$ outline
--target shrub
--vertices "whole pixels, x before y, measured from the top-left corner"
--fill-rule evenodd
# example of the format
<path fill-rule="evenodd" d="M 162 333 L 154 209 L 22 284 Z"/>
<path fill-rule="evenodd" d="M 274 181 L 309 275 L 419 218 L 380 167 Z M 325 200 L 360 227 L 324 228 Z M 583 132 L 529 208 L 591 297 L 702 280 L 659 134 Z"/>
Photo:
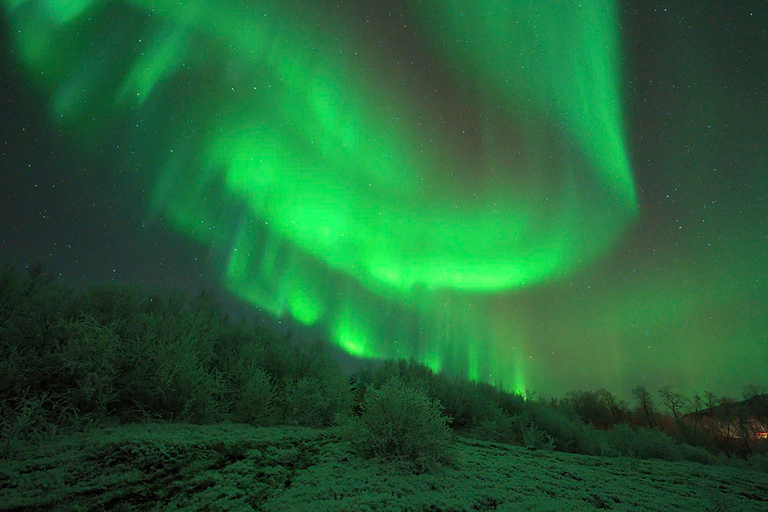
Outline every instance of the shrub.
<path fill-rule="evenodd" d="M 281 336 L 275 335 L 266 335 L 260 340 L 262 345 L 259 349 L 262 351 L 260 365 L 271 375 L 279 380 L 285 378 L 297 380 L 303 377 L 314 378 L 325 381 L 329 372 L 333 373 L 338 365 L 331 359 L 326 343 L 319 339 L 309 341 L 286 334 Z"/>
<path fill-rule="evenodd" d="M 10 401 L 0 401 L 0 455 L 0 459 L 8 457 L 20 446 L 26 444 L 36 444 L 57 432 L 59 424 L 70 418 L 66 422 L 70 424 L 74 424 L 76 415 L 67 399 L 53 396 L 46 392 L 34 396 L 26 389 L 14 402 L 12 406 Z"/>
<path fill-rule="evenodd" d="M 124 340 L 124 353 L 120 361 L 118 376 L 115 381 L 119 391 L 119 413 L 123 420 L 159 419 L 205 423 L 220 421 L 225 418 L 230 404 L 227 399 L 231 388 L 221 371 L 205 362 L 207 351 L 199 347 L 199 339 L 193 336 L 187 337 L 175 330 L 164 331 L 163 317 L 151 313 L 140 315 L 132 320 L 133 328 L 131 337 Z"/>
<path fill-rule="evenodd" d="M 265 371 L 267 367 L 263 364 L 264 360 L 265 340 L 269 337 L 263 328 L 241 321 L 231 326 L 221 337 L 215 347 L 215 366 L 236 382 L 241 383 L 249 378 L 258 367 Z"/>
<path fill-rule="evenodd" d="M 561 451 L 590 455 L 608 455 L 610 449 L 602 434 L 580 420 L 568 416 L 562 412 L 542 403 L 534 403 L 529 406 L 529 413 L 533 422 L 537 427 L 551 436 L 557 449 Z"/>
<path fill-rule="evenodd" d="M 537 428 L 535 424 L 530 423 L 523 429 L 522 434 L 523 446 L 532 449 L 538 449 L 553 450 L 555 447 L 555 441 L 553 437 L 539 428 Z"/>
<path fill-rule="evenodd" d="M 208 367 L 200 360 L 200 356 L 188 347 L 193 343 L 174 343 L 176 340 L 161 344 L 161 350 L 164 355 L 158 368 L 158 377 L 167 389 L 157 404 L 157 410 L 170 415 L 170 420 L 197 423 L 209 423 L 223 420 L 228 406 L 225 399 L 227 392 L 227 384 L 223 376 L 217 369 Z"/>
<path fill-rule="evenodd" d="M 256 367 L 251 370 L 250 376 L 245 377 L 239 382 L 234 384 L 232 395 L 232 416 L 234 421 L 247 423 L 259 426 L 271 424 L 274 413 L 274 403 L 275 395 L 274 384 L 271 378 L 263 369 Z"/>
<path fill-rule="evenodd" d="M 563 446 L 567 443 L 573 444 L 572 439 L 578 439 L 578 432 L 567 426 L 564 430 L 568 432 L 567 436 L 563 434 L 562 425 L 558 428 L 556 420 L 564 418 L 555 414 L 551 416 L 549 420 L 536 422 L 528 412 L 510 416 L 505 414 L 501 430 L 501 442 L 522 446 L 533 449 L 557 450 L 563 450 Z M 541 413 L 537 414 L 541 419 Z"/>
<path fill-rule="evenodd" d="M 684 444 L 679 447 L 679 449 L 684 459 L 690 461 L 708 465 L 716 464 L 717 457 L 705 449 L 700 447 L 696 447 Z"/>
<path fill-rule="evenodd" d="M 611 448 L 622 455 L 642 459 L 648 459 L 652 458 L 673 461 L 677 461 L 682 458 L 679 448 L 673 439 L 657 429 L 633 429 L 625 424 L 617 424 L 614 428 L 606 432 L 606 436 Z"/>
<path fill-rule="evenodd" d="M 477 383 L 477 389 L 480 394 L 494 403 L 504 412 L 510 415 L 520 414 L 524 412 L 526 408 L 526 404 L 525 399 L 522 395 L 511 393 L 504 391 L 498 387 L 483 383 Z"/>
<path fill-rule="evenodd" d="M 443 406 L 446 412 L 452 419 L 450 426 L 455 430 L 469 431 L 476 425 L 480 425 L 486 422 L 499 422 L 501 411 L 499 407 L 492 399 L 482 395 L 476 383 L 458 379 L 449 379 L 442 376 L 436 388 L 435 397 Z"/>
<path fill-rule="evenodd" d="M 337 415 L 349 408 L 350 396 L 346 378 L 340 372 L 338 375 L 330 374 L 323 380 L 311 377 L 302 377 L 297 380 L 284 378 L 281 386 L 278 407 L 282 414 L 281 423 L 314 427 L 327 427 L 331 425 Z"/>
<path fill-rule="evenodd" d="M 754 453 L 745 460 L 744 467 L 749 470 L 768 473 L 768 453 Z"/>
<path fill-rule="evenodd" d="M 421 468 L 427 468 L 437 462 L 449 462 L 452 439 L 452 431 L 447 425 L 448 418 L 441 414 L 441 407 L 439 403 L 428 398 L 420 391 L 406 384 L 397 377 L 392 377 L 378 389 L 369 388 L 361 406 L 362 414 L 356 417 L 348 416 L 341 419 L 340 426 L 342 438 L 351 443 L 356 452 L 367 459 L 375 457 L 387 460 L 394 460 L 412 463 Z"/>
<path fill-rule="evenodd" d="M 513 423 L 512 416 L 501 410 L 497 405 L 493 404 L 492 406 L 488 406 L 484 411 L 480 411 L 480 415 L 473 418 L 472 427 L 465 433 L 470 437 L 477 439 L 498 442 L 503 442 L 513 444 L 519 444 L 521 428 L 516 434 L 510 435 L 510 431 L 514 428 L 512 424 Z"/>
<path fill-rule="evenodd" d="M 67 389 L 62 391 L 68 394 L 74 407 L 82 414 L 93 414 L 97 420 L 106 417 L 109 407 L 118 395 L 115 385 L 120 347 L 121 342 L 112 325 L 103 325 L 91 315 L 83 315 L 80 319 L 69 322 L 64 326 L 66 340 L 62 345 L 59 356 L 65 373 L 62 379 L 66 384 Z"/>
<path fill-rule="evenodd" d="M 481 440 L 496 442 L 502 442 L 500 426 L 497 421 L 489 420 L 476 422 L 466 435 L 471 438 Z"/>
<path fill-rule="evenodd" d="M 378 388 L 391 378 L 396 377 L 405 383 L 413 387 L 423 390 L 426 395 L 435 399 L 436 388 L 442 377 L 435 374 L 429 367 L 422 363 L 414 360 L 399 359 L 385 361 L 379 368 L 372 372 L 370 376 L 372 385 Z"/>
<path fill-rule="evenodd" d="M 613 423 L 613 415 L 610 404 L 617 400 L 612 395 L 603 389 L 599 391 L 571 391 L 566 394 L 564 401 L 582 421 L 593 426 L 603 428 L 610 427 Z"/>
<path fill-rule="evenodd" d="M 499 426 L 501 442 L 513 445 L 524 446 L 524 438 L 523 434 L 527 426 L 531 424 L 530 418 L 527 413 L 523 412 L 523 413 L 512 415 L 504 414 L 504 420 Z"/>

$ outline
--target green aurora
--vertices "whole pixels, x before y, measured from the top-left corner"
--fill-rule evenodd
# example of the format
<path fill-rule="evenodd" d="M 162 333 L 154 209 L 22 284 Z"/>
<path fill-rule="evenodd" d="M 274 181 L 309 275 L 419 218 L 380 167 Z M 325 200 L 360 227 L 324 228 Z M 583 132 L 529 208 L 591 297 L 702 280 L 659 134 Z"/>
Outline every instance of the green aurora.
<path fill-rule="evenodd" d="M 151 128 L 151 135 L 137 135 L 135 158 L 154 171 L 152 191 L 147 193 L 148 215 L 166 219 L 177 231 L 211 247 L 224 287 L 256 306 L 323 331 L 337 345 L 354 356 L 370 358 L 404 357 L 511 390 L 546 389 L 549 350 L 534 333 L 538 324 L 565 338 L 574 318 L 593 314 L 593 308 L 574 301 L 560 320 L 532 305 L 575 293 L 584 271 L 610 255 L 638 222 L 638 199 L 625 141 L 622 56 L 617 4 L 609 0 L 578 3 L 513 1 L 400 2 L 395 9 L 367 3 L 179 0 L 4 0 L 20 62 L 49 91 L 51 116 L 97 148 L 109 143 L 106 127 L 126 122 Z M 583 336 L 608 332 L 617 339 L 594 350 L 557 346 L 579 368 L 601 368 L 602 384 L 620 381 L 627 361 L 617 338 L 627 335 L 624 319 L 644 313 L 618 296 L 618 310 L 580 326 Z M 699 295 L 687 306 L 670 291 L 669 315 L 698 310 Z M 637 326 L 658 325 L 662 304 Z M 613 291 L 589 303 L 611 304 Z M 668 357 L 686 357 L 678 346 Z"/>

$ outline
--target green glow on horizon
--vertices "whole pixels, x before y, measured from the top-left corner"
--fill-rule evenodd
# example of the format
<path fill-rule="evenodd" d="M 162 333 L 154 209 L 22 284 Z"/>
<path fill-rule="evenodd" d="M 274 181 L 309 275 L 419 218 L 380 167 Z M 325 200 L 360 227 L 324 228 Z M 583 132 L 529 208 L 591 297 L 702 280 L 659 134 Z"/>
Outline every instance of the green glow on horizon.
<path fill-rule="evenodd" d="M 341 347 L 348 353 L 354 356 L 361 357 L 376 357 L 371 337 L 366 331 L 366 324 L 362 322 L 352 313 L 346 313 L 340 317 L 335 327 L 333 334 L 334 338 Z"/>
<path fill-rule="evenodd" d="M 439 77 L 464 114 L 436 108 L 423 83 L 431 70 L 405 68 L 402 82 L 383 59 L 381 48 L 367 46 L 344 30 L 352 14 L 338 13 L 322 5 L 272 2 L 137 0 L 117 2 L 5 1 L 15 27 L 22 60 L 52 91 L 52 111 L 63 120 L 88 132 L 133 111 L 160 135 L 147 137 L 147 145 L 162 141 L 160 152 L 145 155 L 161 172 L 150 200 L 151 208 L 184 234 L 210 246 L 222 258 L 222 277 L 229 290 L 277 316 L 289 315 L 303 324 L 323 326 L 335 343 L 356 357 L 414 357 L 437 369 L 458 369 L 472 380 L 495 380 L 523 391 L 528 368 L 485 323 L 481 296 L 518 290 L 560 279 L 607 253 L 637 216 L 637 200 L 623 140 L 617 19 L 613 0 L 576 4 L 557 2 L 493 2 L 478 10 L 476 1 L 408 2 L 408 13 L 433 45 L 424 51 L 444 68 Z M 119 37 L 113 34 L 115 14 L 122 15 Z"/>

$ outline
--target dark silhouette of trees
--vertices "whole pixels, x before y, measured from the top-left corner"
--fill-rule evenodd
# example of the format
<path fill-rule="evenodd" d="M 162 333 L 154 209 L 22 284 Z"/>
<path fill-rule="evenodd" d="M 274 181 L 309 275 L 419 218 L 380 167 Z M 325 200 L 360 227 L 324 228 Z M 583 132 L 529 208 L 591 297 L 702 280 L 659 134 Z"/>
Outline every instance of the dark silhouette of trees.
<path fill-rule="evenodd" d="M 688 401 L 683 395 L 672 390 L 670 386 L 666 385 L 658 390 L 662 404 L 670 410 L 675 420 L 679 421 L 682 414 L 682 409 L 686 406 Z"/>
<path fill-rule="evenodd" d="M 764 386 L 760 386 L 756 384 L 752 383 L 743 387 L 742 392 L 742 397 L 744 400 L 748 400 L 756 396 L 767 394 L 768 392 Z"/>
<path fill-rule="evenodd" d="M 637 399 L 638 405 L 637 411 L 642 422 L 648 427 L 656 427 L 657 423 L 655 418 L 657 411 L 650 392 L 644 387 L 646 386 L 639 385 L 632 390 L 632 394 Z"/>
<path fill-rule="evenodd" d="M 617 423 L 623 422 L 627 420 L 629 416 L 626 402 L 620 399 L 605 389 L 600 389 L 596 391 L 573 391 L 566 394 L 564 401 L 565 405 L 571 408 L 575 414 L 579 416 L 584 422 L 592 425 L 597 428 L 602 429 L 610 428 Z"/>

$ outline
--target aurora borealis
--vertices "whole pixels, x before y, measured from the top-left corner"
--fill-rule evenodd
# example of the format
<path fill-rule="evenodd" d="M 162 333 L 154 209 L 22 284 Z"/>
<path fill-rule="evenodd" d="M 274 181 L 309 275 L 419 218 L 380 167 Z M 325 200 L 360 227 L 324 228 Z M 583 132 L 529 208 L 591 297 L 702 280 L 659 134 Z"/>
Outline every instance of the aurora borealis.
<path fill-rule="evenodd" d="M 681 12 L 602 1 L 563 4 L 559 2 L 469 2 L 312 2 L 208 1 L 3 1 L 10 45 L 9 66 L 36 88 L 36 101 L 48 119 L 33 121 L 51 132 L 64 129 L 73 170 L 55 171 L 71 182 L 78 166 L 100 168 L 89 176 L 120 173 L 119 188 L 88 182 L 100 198 L 122 211 L 126 232 L 169 229 L 190 241 L 183 249 L 162 241 L 134 251 L 161 251 L 181 269 L 190 250 L 205 255 L 193 272 L 215 277 L 226 290 L 272 315 L 315 328 L 351 355 L 377 358 L 406 357 L 510 389 L 556 394 L 575 388 L 606 387 L 621 393 L 638 384 L 737 393 L 742 384 L 761 381 L 768 362 L 768 323 L 765 312 L 768 236 L 765 198 L 768 163 L 765 80 L 750 72 L 766 62 L 766 30 L 746 4 L 724 18 L 719 45 L 695 6 Z M 4 152 L 3 169 L 17 169 L 2 185 L 10 197 L 31 184 L 23 169 L 25 152 L 17 149 Z M 68 271 L 103 257 L 85 253 L 90 230 L 63 230 L 60 245 L 83 245 L 79 260 L 50 257 Z M 15 237 L 3 234 L 1 255 L 25 254 L 47 235 L 26 230 Z M 2 134 L 18 138 L 12 124 Z M 138 271 L 128 279 L 152 279 Z"/>

